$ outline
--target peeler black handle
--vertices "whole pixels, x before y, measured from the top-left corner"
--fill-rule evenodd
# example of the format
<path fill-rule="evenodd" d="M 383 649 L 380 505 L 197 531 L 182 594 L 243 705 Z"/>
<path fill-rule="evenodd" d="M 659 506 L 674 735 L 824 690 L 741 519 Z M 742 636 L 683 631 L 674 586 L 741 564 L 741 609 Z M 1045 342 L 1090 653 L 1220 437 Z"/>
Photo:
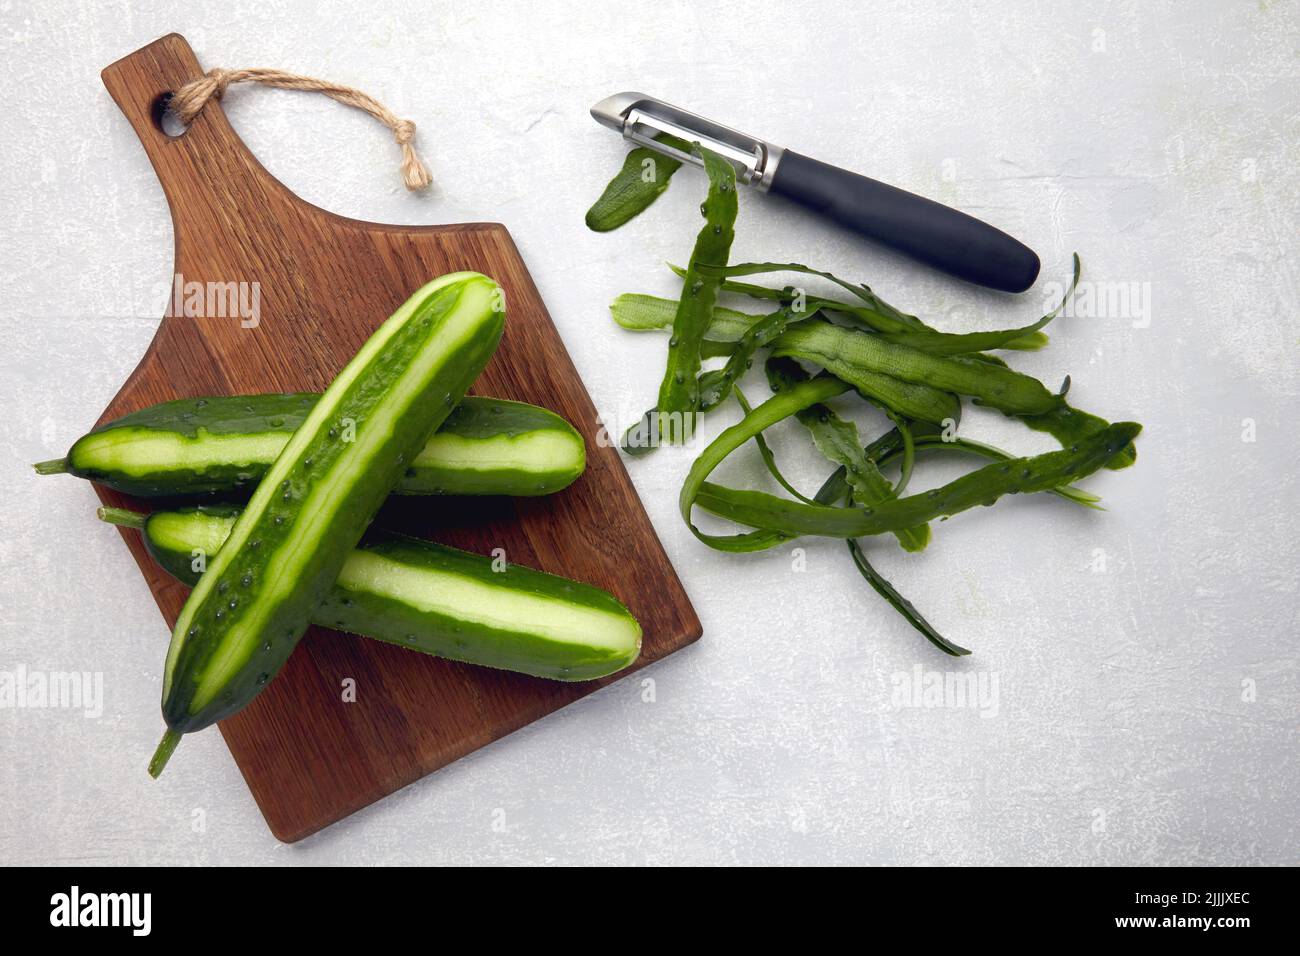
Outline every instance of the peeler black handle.
<path fill-rule="evenodd" d="M 769 192 L 781 195 L 915 259 L 964 280 L 1004 292 L 1023 292 L 1035 282 L 1040 268 L 1039 256 L 1018 240 L 969 215 L 917 195 L 785 149 L 775 169 Z"/>

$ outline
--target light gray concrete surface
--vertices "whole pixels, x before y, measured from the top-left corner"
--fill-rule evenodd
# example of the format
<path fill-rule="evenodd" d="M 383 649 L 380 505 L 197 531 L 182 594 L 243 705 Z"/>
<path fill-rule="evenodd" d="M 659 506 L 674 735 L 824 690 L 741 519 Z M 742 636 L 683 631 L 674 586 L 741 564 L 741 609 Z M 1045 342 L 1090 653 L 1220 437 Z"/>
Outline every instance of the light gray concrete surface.
<path fill-rule="evenodd" d="M 1297 246 L 1300 10 L 1295 2 L 843 3 L 402 3 L 398 4 L 54 2 L 0 4 L 1 389 L 4 507 L 0 511 L 0 671 L 102 675 L 102 714 L 7 704 L 0 711 L 0 860 L 33 863 L 902 863 L 1289 864 L 1297 861 Z M 226 99 L 233 123 L 265 165 L 303 198 L 350 217 L 410 224 L 499 219 L 510 227 L 598 407 L 623 422 L 648 405 L 662 367 L 663 339 L 617 330 L 605 306 L 620 291 L 673 292 L 662 262 L 688 255 L 702 178 L 687 172 L 644 217 L 613 235 L 588 233 L 581 215 L 622 159 L 623 145 L 587 117 L 589 105 L 615 90 L 643 89 L 790 146 L 960 206 L 1024 238 L 1045 260 L 1039 288 L 1014 302 L 957 285 L 745 192 L 734 258 L 795 259 L 868 281 L 888 298 L 948 329 L 996 328 L 1032 319 L 1078 249 L 1096 308 L 1058 322 L 1048 350 L 1012 360 L 1053 385 L 1070 373 L 1076 402 L 1105 416 L 1144 421 L 1139 467 L 1089 479 L 1109 510 L 1092 514 L 1055 499 L 1013 500 L 938 525 L 929 551 L 909 557 L 880 542 L 879 566 L 973 657 L 957 663 L 936 653 L 865 587 L 836 541 L 742 558 L 713 553 L 691 539 L 673 509 L 690 453 L 665 451 L 629 469 L 705 624 L 700 644 L 496 744 L 295 847 L 271 838 L 217 733 L 192 737 L 158 783 L 143 772 L 156 737 L 165 627 L 117 535 L 94 520 L 92 490 L 71 478 L 34 479 L 28 463 L 62 454 L 122 383 L 149 344 L 172 263 L 167 206 L 142 151 L 97 78 L 102 66 L 170 30 L 185 33 L 205 65 L 279 67 L 359 85 L 414 121 L 437 188 L 418 198 L 399 187 L 393 141 L 369 119 L 318 97 L 239 88 Z M 988 695 L 980 708 L 920 706 L 899 691 L 915 672 L 975 674 Z M 1051 444 L 990 415 L 972 414 L 963 431 L 1030 452 Z M 808 486 L 826 469 L 792 429 L 773 436 L 783 463 Z M 917 475 L 922 487 L 958 473 L 957 463 L 933 463 Z M 751 461 L 725 470 L 735 481 L 763 480 Z"/>

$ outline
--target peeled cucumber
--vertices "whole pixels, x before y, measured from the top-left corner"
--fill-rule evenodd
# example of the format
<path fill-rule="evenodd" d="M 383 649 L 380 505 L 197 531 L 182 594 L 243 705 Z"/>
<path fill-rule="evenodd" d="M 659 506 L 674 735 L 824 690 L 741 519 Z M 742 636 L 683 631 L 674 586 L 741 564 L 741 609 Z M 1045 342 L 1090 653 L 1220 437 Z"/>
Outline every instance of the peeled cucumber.
<path fill-rule="evenodd" d="M 158 404 L 109 422 L 77 440 L 64 458 L 36 464 L 38 474 L 69 473 L 138 497 L 248 496 L 320 398 L 312 392 L 181 399 Z M 585 469 L 585 446 L 579 433 L 561 417 L 538 406 L 492 398 L 465 396 L 411 461 L 393 491 L 397 494 L 501 495 L 528 496 L 551 494 L 571 484 Z"/>
<path fill-rule="evenodd" d="M 492 559 L 419 539 L 372 530 L 348 557 L 334 585 L 311 616 L 311 622 L 453 660 L 563 681 L 584 681 L 608 676 L 630 665 L 639 655 L 642 628 L 628 610 L 611 594 L 593 586 L 511 564 L 496 568 Z M 141 529 L 147 550 L 164 569 L 186 583 L 195 584 L 201 575 L 194 568 L 220 550 L 239 512 L 232 506 L 203 506 L 144 515 L 113 508 L 99 509 L 104 520 Z"/>

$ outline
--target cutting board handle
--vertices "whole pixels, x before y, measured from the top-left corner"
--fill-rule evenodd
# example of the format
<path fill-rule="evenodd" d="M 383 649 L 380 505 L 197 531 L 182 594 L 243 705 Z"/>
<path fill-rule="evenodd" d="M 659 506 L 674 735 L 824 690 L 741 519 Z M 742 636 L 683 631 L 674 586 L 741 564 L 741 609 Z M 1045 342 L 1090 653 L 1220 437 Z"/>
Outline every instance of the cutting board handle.
<path fill-rule="evenodd" d="M 164 131 L 162 120 L 168 95 L 204 72 L 187 40 L 173 32 L 107 66 L 100 74 L 107 90 L 133 127 L 152 164 L 166 194 L 177 234 L 195 229 L 211 229 L 214 223 L 244 220 L 244 210 L 265 208 L 270 193 L 286 194 L 288 190 L 263 168 L 229 123 L 217 100 L 212 100 L 180 135 L 173 136 Z"/>

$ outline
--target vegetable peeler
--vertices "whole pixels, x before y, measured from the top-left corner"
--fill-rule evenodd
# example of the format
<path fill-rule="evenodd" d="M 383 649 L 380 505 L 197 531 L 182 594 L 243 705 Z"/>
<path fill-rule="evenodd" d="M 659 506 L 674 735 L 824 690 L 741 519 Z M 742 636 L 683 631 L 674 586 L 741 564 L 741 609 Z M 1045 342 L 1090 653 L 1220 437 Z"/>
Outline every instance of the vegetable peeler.
<path fill-rule="evenodd" d="M 739 180 L 764 192 L 784 197 L 910 257 L 963 280 L 1004 292 L 1023 292 L 1033 284 L 1041 268 L 1038 256 L 1021 242 L 985 222 L 937 202 L 808 157 L 722 125 L 642 93 L 622 91 L 599 102 L 590 111 L 598 123 L 620 132 L 626 139 L 684 162 L 702 166 L 702 159 L 656 139 L 661 133 L 704 146 L 726 158 L 736 167 Z"/>

